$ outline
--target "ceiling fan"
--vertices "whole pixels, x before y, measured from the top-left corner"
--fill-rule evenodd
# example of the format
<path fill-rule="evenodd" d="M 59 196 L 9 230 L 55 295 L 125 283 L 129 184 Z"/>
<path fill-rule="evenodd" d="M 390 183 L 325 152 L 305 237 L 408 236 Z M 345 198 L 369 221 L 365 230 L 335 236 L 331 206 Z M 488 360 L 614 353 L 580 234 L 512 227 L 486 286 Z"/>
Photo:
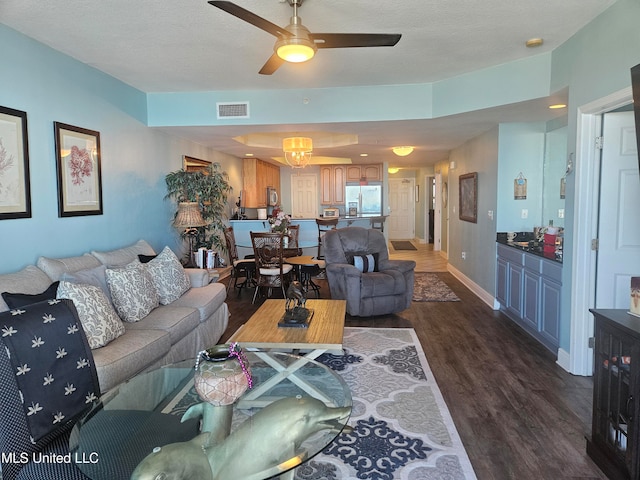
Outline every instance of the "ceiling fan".
<path fill-rule="evenodd" d="M 265 75 L 272 75 L 285 61 L 297 63 L 309 60 L 313 57 L 318 48 L 340 48 L 363 47 L 393 46 L 401 39 L 401 34 L 362 34 L 340 33 L 311 33 L 302 23 L 297 11 L 303 0 L 287 0 L 294 10 L 288 26 L 282 28 L 255 14 L 229 1 L 223 0 L 212 0 L 208 3 L 277 37 L 274 47 L 274 52 L 258 73 Z"/>

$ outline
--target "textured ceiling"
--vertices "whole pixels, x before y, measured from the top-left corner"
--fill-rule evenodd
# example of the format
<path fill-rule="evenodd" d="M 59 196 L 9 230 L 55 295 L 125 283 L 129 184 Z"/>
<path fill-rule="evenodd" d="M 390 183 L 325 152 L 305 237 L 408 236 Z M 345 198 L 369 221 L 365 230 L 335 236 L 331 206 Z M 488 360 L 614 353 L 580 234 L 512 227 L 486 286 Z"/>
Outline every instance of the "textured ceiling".
<path fill-rule="evenodd" d="M 258 71 L 271 54 L 275 38 L 265 32 L 199 0 L 152 1 L 148 0 L 62 0 L 47 2 L 40 0 L 0 0 L 0 21 L 6 25 L 146 92 L 177 92 L 219 90 L 251 90 L 405 84 L 432 82 L 553 50 L 616 0 L 475 0 L 387 0 L 306 0 L 298 12 L 303 24 L 313 32 L 350 33 L 402 33 L 402 38 L 396 47 L 336 49 L 319 50 L 314 59 L 304 64 L 286 64 L 271 76 L 257 75 Z M 370 151 L 396 144 L 414 144 L 419 148 L 402 162 L 426 164 L 445 158 L 448 150 L 495 125 L 496 119 L 537 120 L 537 109 L 544 118 L 550 118 L 547 111 L 530 103 L 494 111 L 429 121 L 372 123 L 341 125 L 304 125 L 309 130 L 326 130 L 360 134 L 362 145 L 370 145 Z M 173 131 L 227 153 L 242 156 L 247 149 L 230 138 L 247 132 L 270 129 L 216 127 L 212 128 L 180 128 Z M 292 9 L 285 0 L 236 0 L 237 4 L 280 26 L 288 25 Z M 532 37 L 544 37 L 544 46 L 528 50 L 523 43 Z M 322 153 L 338 156 L 354 155 L 357 148 Z M 255 152 L 263 157 L 271 152 Z M 375 161 L 375 152 L 367 161 Z"/>

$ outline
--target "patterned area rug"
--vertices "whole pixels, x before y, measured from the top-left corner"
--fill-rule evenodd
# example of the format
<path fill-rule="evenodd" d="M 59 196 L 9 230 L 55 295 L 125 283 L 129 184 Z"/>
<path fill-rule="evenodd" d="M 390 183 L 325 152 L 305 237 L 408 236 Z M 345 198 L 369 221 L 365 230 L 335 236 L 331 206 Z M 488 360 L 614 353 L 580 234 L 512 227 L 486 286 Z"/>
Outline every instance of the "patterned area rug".
<path fill-rule="evenodd" d="M 417 248 L 409 241 L 391 241 L 392 247 L 396 250 L 417 250 Z"/>
<path fill-rule="evenodd" d="M 413 329 L 352 328 L 346 327 L 344 338 L 345 356 L 322 355 L 319 360 L 340 373 L 352 391 L 353 409 L 349 424 L 354 430 L 349 433 L 342 433 L 324 452 L 297 468 L 295 480 L 314 480 L 361 479 L 384 480 L 404 479 L 411 480 L 471 480 L 476 478 L 475 474 Z"/>
<path fill-rule="evenodd" d="M 450 288 L 434 273 L 415 273 L 413 301 L 418 302 L 436 302 L 461 301 Z"/>

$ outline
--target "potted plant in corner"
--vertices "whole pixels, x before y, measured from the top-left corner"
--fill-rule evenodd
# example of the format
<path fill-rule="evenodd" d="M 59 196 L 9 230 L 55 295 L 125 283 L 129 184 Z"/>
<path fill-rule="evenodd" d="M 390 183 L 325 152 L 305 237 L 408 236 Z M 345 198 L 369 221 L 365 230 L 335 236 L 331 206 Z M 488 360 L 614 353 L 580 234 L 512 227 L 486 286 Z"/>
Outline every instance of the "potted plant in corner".
<path fill-rule="evenodd" d="M 226 219 L 227 199 L 233 189 L 228 182 L 228 174 L 221 170 L 220 163 L 214 162 L 207 167 L 195 172 L 190 172 L 183 169 L 168 173 L 165 177 L 167 188 L 166 198 L 174 200 L 178 204 L 185 202 L 197 202 L 206 225 L 198 227 L 194 235 L 194 250 L 203 247 L 220 252 L 226 250 L 226 245 L 222 239 L 225 226 L 224 220 Z M 183 239 L 186 232 L 182 232 Z"/>

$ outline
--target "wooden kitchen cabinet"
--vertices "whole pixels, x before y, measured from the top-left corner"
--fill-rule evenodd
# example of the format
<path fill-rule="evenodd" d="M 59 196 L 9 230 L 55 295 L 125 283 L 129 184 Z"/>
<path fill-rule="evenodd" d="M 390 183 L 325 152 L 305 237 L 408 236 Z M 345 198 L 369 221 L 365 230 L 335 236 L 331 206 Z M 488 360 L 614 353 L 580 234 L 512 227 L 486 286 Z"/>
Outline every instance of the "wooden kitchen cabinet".
<path fill-rule="evenodd" d="M 267 187 L 271 187 L 275 188 L 277 192 L 280 192 L 280 168 L 276 166 L 259 159 L 253 158 L 245 158 L 243 161 L 243 175 L 244 207 L 249 208 L 263 208 L 267 206 Z"/>
<path fill-rule="evenodd" d="M 368 181 L 382 181 L 382 165 L 378 164 L 374 164 L 370 165 L 348 165 L 345 167 L 346 171 L 346 182 L 353 182 L 360 181 L 363 177 Z"/>
<path fill-rule="evenodd" d="M 341 165 L 322 165 L 320 169 L 321 197 L 321 205 L 345 205 L 345 190 L 346 186 L 345 167 Z"/>

